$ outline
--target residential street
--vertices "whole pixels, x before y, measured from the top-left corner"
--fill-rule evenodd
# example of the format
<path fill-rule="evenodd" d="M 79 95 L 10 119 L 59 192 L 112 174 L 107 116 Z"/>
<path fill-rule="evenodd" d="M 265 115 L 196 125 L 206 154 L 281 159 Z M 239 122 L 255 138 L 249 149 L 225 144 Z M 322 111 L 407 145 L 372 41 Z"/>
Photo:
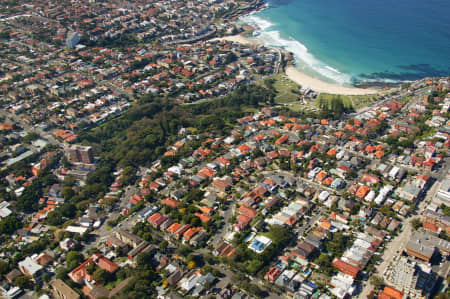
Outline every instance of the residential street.
<path fill-rule="evenodd" d="M 413 230 L 411 223 L 412 220 L 420 217 L 426 206 L 430 201 L 436 192 L 439 188 L 440 183 L 436 181 L 428 191 L 425 199 L 420 202 L 417 209 L 417 214 L 408 217 L 403 220 L 403 226 L 401 232 L 387 244 L 382 256 L 382 262 L 375 267 L 375 274 L 381 277 L 393 258 L 401 254 L 409 240 L 412 234 Z M 364 285 L 363 291 L 359 294 L 358 298 L 365 299 L 373 289 L 373 287 L 369 279 Z"/>

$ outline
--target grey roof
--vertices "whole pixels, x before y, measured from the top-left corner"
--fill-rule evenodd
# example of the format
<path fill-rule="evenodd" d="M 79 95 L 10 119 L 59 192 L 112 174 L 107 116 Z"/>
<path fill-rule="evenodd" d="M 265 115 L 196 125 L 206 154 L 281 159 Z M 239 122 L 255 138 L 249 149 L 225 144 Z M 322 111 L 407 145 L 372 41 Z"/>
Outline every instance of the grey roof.
<path fill-rule="evenodd" d="M 421 189 L 416 186 L 412 184 L 409 183 L 405 185 L 403 189 L 403 192 L 405 192 L 414 196 L 414 197 L 418 196 L 421 190 Z"/>
<path fill-rule="evenodd" d="M 426 257 L 430 259 L 434 255 L 436 248 L 436 247 L 433 243 L 428 241 L 428 237 L 429 235 L 418 232 L 416 232 L 410 239 L 408 243 L 407 244 L 406 249 L 409 250 L 419 253 L 421 255 Z"/>

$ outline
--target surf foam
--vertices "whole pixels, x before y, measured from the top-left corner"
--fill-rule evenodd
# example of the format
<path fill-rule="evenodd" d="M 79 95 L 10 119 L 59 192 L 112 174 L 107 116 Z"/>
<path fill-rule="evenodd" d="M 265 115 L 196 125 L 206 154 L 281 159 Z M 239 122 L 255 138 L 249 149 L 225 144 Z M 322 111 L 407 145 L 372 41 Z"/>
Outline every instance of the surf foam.
<path fill-rule="evenodd" d="M 256 37 L 263 41 L 265 45 L 277 47 L 285 49 L 293 53 L 298 64 L 303 67 L 303 71 L 310 69 L 320 75 L 339 84 L 347 85 L 352 83 L 352 75 L 342 73 L 338 70 L 326 64 L 315 57 L 309 52 L 306 46 L 297 40 L 293 39 L 287 39 L 283 38 L 278 30 L 268 30 L 276 25 L 269 21 L 258 16 L 251 14 L 242 18 L 241 21 L 250 25 L 251 25 L 257 29 L 254 33 Z"/>

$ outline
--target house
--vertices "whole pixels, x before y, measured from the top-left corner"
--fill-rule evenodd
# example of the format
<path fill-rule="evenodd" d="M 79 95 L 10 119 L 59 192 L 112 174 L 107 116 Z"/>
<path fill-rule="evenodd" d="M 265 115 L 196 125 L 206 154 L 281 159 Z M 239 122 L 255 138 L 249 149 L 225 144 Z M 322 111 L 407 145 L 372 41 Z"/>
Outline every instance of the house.
<path fill-rule="evenodd" d="M 291 252 L 291 254 L 300 258 L 304 260 L 309 260 L 311 256 L 312 257 L 316 250 L 316 247 L 309 243 L 304 241 L 301 241 Z"/>
<path fill-rule="evenodd" d="M 213 251 L 213 254 L 216 256 L 222 257 L 223 256 L 231 256 L 236 251 L 231 246 L 223 241 L 220 241 L 216 246 Z"/>
<path fill-rule="evenodd" d="M 359 268 L 340 259 L 335 259 L 331 264 L 345 274 L 352 276 L 354 278 L 356 278 L 360 270 Z"/>
<path fill-rule="evenodd" d="M 265 274 L 264 279 L 270 281 L 268 282 L 274 283 L 274 282 L 281 273 L 282 271 L 276 267 L 273 267 Z"/>
<path fill-rule="evenodd" d="M 10 283 L 13 284 L 16 279 L 17 278 L 24 275 L 17 269 L 14 269 L 9 272 L 9 273 L 5 275 L 6 280 Z"/>
<path fill-rule="evenodd" d="M 419 197 L 422 191 L 422 189 L 421 189 L 415 185 L 411 184 L 412 183 L 407 183 L 398 193 L 398 194 L 401 199 L 409 201 L 414 203 Z"/>
<path fill-rule="evenodd" d="M 111 290 L 106 289 L 105 287 L 100 285 L 96 285 L 91 289 L 87 295 L 90 299 L 115 298 L 128 284 L 133 278 L 134 277 L 128 277 L 128 278 L 119 283 L 116 287 Z"/>
<path fill-rule="evenodd" d="M 141 253 L 151 253 L 155 251 L 156 249 L 154 246 L 149 244 L 150 243 L 146 241 L 142 241 L 139 245 L 127 253 L 127 256 L 129 260 L 134 261 L 135 257 L 136 257 Z"/>
<path fill-rule="evenodd" d="M 214 179 L 213 184 L 214 186 L 218 191 L 225 192 L 231 189 L 231 185 L 227 180 L 219 179 Z"/>
<path fill-rule="evenodd" d="M 177 208 L 180 203 L 180 202 L 177 201 L 170 198 L 167 198 L 163 200 L 162 199 L 161 203 L 168 206 L 172 208 Z"/>
<path fill-rule="evenodd" d="M 380 178 L 379 178 L 375 175 L 365 173 L 361 179 L 362 182 L 368 184 L 370 186 L 374 185 L 380 182 Z"/>
<path fill-rule="evenodd" d="M 54 297 L 56 298 L 61 299 L 79 299 L 80 295 L 77 293 L 65 283 L 61 280 L 59 279 L 55 279 L 57 280 L 53 280 L 50 284 L 52 288 Z"/>
<path fill-rule="evenodd" d="M 436 247 L 433 245 L 428 243 L 424 243 L 422 238 L 414 236 L 413 236 L 407 244 L 405 249 L 406 253 L 417 258 L 422 260 L 428 263 L 432 259 L 436 252 Z"/>
<path fill-rule="evenodd" d="M 194 235 L 198 233 L 198 232 L 202 230 L 202 228 L 200 227 L 190 227 L 183 235 L 183 241 L 185 241 L 189 242 Z"/>
<path fill-rule="evenodd" d="M 364 186 L 360 186 L 357 191 L 355 195 L 360 198 L 365 198 L 368 193 L 370 190 L 371 189 L 367 186 L 363 185 Z"/>
<path fill-rule="evenodd" d="M 110 273 L 114 273 L 118 269 L 118 265 L 112 262 L 100 254 L 94 254 L 94 255 L 74 269 L 68 274 L 69 278 L 76 283 L 82 283 L 85 281 L 89 281 L 93 279 L 92 275 L 87 271 L 87 267 L 93 263 L 94 263 L 102 269 Z"/>
<path fill-rule="evenodd" d="M 256 210 L 246 207 L 242 205 L 241 205 L 238 210 L 241 215 L 244 215 L 250 218 L 251 219 L 253 219 L 259 213 Z"/>
<path fill-rule="evenodd" d="M 436 232 L 439 230 L 443 230 L 444 231 L 448 234 L 450 233 L 450 216 L 444 215 L 443 213 L 431 211 L 432 210 L 427 210 L 424 215 L 423 220 L 423 226 L 426 228 Z"/>
<path fill-rule="evenodd" d="M 189 224 L 185 224 L 185 225 L 179 228 L 175 233 L 175 237 L 176 239 L 180 239 L 189 228 L 190 230 L 191 225 Z"/>
<path fill-rule="evenodd" d="M 247 227 L 251 220 L 251 218 L 243 214 L 239 214 L 237 218 L 237 223 L 235 226 L 236 231 L 238 231 L 238 232 L 243 230 Z"/>
<path fill-rule="evenodd" d="M 44 266 L 51 264 L 54 260 L 54 259 L 51 255 L 46 252 L 44 252 L 40 254 L 33 260 L 39 264 L 39 265 Z"/>
<path fill-rule="evenodd" d="M 167 278 L 167 282 L 169 286 L 175 285 L 184 275 L 184 272 L 182 268 L 178 268 Z"/>
<path fill-rule="evenodd" d="M 400 291 L 389 286 L 385 286 L 384 291 L 379 294 L 378 299 L 403 299 L 404 297 L 404 293 Z"/>
<path fill-rule="evenodd" d="M 67 238 L 65 239 L 59 243 L 60 248 L 65 251 L 68 251 L 74 249 L 78 243 L 77 241 L 70 238 Z"/>
<path fill-rule="evenodd" d="M 190 239 L 189 244 L 192 246 L 197 246 L 208 237 L 208 235 L 205 231 L 201 230 Z"/>
<path fill-rule="evenodd" d="M 280 145 L 286 142 L 287 140 L 288 142 L 289 136 L 285 135 L 283 135 L 275 141 L 276 146 L 277 145 Z"/>
<path fill-rule="evenodd" d="M 129 245 L 134 248 L 138 246 L 139 244 L 143 242 L 143 240 L 137 236 L 125 230 L 118 228 L 113 233 L 114 236 L 121 241 Z"/>
<path fill-rule="evenodd" d="M 39 282 L 41 279 L 44 272 L 44 268 L 36 262 L 32 259 L 32 258 L 28 257 L 22 261 L 18 263 L 18 266 L 21 272 L 25 275 L 31 276 L 32 278 L 35 282 Z"/>

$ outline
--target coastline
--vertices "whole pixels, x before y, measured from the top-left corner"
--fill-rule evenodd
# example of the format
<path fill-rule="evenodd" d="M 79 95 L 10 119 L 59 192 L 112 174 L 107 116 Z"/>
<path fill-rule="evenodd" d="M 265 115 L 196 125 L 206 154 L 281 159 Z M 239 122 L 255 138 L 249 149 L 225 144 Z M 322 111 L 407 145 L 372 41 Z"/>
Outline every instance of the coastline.
<path fill-rule="evenodd" d="M 298 69 L 293 65 L 288 65 L 283 73 L 290 79 L 304 88 L 309 88 L 314 91 L 321 93 L 333 94 L 342 95 L 368 95 L 380 93 L 383 90 L 341 86 L 341 85 L 329 83 L 313 77 L 303 72 Z M 250 45 L 262 45 L 266 46 L 263 41 L 257 38 L 253 38 L 247 37 L 242 34 L 236 34 L 238 35 L 233 35 L 215 38 L 211 41 L 223 41 L 221 40 L 227 41 Z"/>
<path fill-rule="evenodd" d="M 262 41 L 257 38 L 249 38 L 242 34 L 238 34 L 236 35 L 232 35 L 220 37 L 217 37 L 210 40 L 213 41 L 227 41 L 234 42 L 242 44 L 253 45 L 263 45 L 263 41 Z"/>
<path fill-rule="evenodd" d="M 301 71 L 294 66 L 290 65 L 286 67 L 285 73 L 288 78 L 305 88 L 309 88 L 315 91 L 320 93 L 324 93 L 342 95 L 367 95 L 376 94 L 381 92 L 381 90 L 342 86 L 340 85 L 329 83 L 313 77 Z"/>

